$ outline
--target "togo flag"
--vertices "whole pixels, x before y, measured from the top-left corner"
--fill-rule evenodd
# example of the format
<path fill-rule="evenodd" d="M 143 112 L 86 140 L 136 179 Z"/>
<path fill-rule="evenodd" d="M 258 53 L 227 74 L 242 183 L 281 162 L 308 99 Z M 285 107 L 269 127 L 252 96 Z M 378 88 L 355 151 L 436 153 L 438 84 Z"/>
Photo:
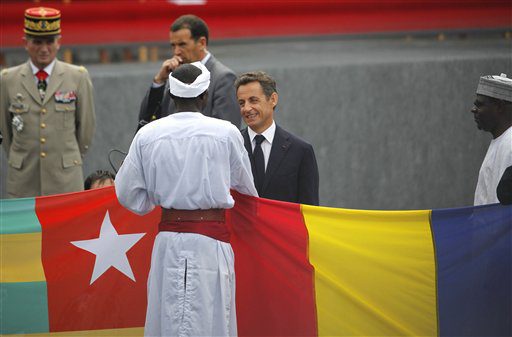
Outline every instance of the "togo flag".
<path fill-rule="evenodd" d="M 234 193 L 236 204 L 228 213 L 227 222 L 232 232 L 232 244 L 235 254 L 238 329 L 240 336 L 512 336 L 512 207 L 497 205 L 441 210 L 401 211 L 367 211 L 308 206 L 250 197 Z M 161 212 L 159 208 L 142 218 L 120 207 L 114 189 L 110 187 L 71 194 L 24 199 L 0 200 L 0 281 L 1 291 L 0 314 L 0 333 L 4 335 L 57 336 L 142 336 L 146 306 L 146 286 L 152 246 Z"/>

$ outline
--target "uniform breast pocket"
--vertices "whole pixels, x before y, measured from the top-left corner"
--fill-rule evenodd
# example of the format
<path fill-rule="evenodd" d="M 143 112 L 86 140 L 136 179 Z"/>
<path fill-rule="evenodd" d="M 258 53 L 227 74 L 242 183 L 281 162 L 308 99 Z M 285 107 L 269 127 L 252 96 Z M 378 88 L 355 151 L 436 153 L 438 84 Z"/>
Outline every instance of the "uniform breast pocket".
<path fill-rule="evenodd" d="M 75 115 L 76 107 L 75 102 L 65 103 L 55 104 L 55 110 L 58 116 L 57 117 L 60 121 L 59 120 L 57 125 L 58 129 L 64 129 L 75 128 Z"/>
<path fill-rule="evenodd" d="M 13 103 L 9 105 L 8 110 L 10 112 L 11 116 L 11 124 L 13 131 L 21 132 L 24 128 L 24 119 L 27 114 L 29 110 L 29 106 L 27 104 L 19 103 Z"/>
<path fill-rule="evenodd" d="M 14 115 L 17 114 L 21 114 L 25 113 L 29 111 L 29 107 L 27 104 L 17 103 L 11 103 L 8 109 L 10 113 Z"/>

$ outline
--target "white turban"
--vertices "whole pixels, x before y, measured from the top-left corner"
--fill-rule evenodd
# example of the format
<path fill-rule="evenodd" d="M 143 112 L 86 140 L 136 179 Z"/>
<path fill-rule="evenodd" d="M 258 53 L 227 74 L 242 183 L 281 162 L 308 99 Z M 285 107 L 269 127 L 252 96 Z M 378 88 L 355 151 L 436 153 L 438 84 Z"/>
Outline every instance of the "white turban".
<path fill-rule="evenodd" d="M 180 81 L 172 76 L 172 73 L 169 74 L 169 89 L 171 94 L 177 97 L 186 98 L 193 98 L 197 97 L 207 90 L 209 86 L 210 82 L 210 72 L 206 68 L 201 62 L 194 62 L 189 64 L 201 69 L 202 72 L 195 80 L 193 83 L 187 84 Z"/>
<path fill-rule="evenodd" d="M 476 93 L 479 94 L 511 102 L 512 102 L 512 80 L 505 76 L 507 75 L 502 73 L 500 76 L 496 75 L 481 76 Z"/>

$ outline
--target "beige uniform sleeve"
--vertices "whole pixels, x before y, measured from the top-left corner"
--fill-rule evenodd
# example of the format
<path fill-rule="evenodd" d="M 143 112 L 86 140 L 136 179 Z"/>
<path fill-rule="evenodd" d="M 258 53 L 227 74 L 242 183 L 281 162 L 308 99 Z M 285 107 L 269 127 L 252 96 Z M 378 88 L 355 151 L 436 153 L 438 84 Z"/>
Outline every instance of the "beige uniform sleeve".
<path fill-rule="evenodd" d="M 7 89 L 8 87 L 6 78 L 7 70 L 3 70 L 0 75 L 0 131 L 3 137 L 2 145 L 4 149 L 7 156 L 9 155 L 9 149 L 11 144 L 12 138 L 11 118 L 8 110 L 9 104 L 8 97 L 8 93 Z"/>
<path fill-rule="evenodd" d="M 76 111 L 76 118 L 77 124 L 76 135 L 79 146 L 80 152 L 82 156 L 86 153 L 90 146 L 92 141 L 95 129 L 95 113 L 92 82 L 88 73 L 84 66 L 79 69 L 82 74 L 78 88 L 77 97 L 78 103 Z"/>

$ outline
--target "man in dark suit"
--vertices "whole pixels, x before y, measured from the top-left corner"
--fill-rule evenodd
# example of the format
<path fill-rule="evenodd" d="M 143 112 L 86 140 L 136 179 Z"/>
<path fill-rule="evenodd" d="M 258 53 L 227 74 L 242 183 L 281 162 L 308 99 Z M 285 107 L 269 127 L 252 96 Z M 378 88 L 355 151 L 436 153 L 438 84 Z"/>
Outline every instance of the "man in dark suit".
<path fill-rule="evenodd" d="M 155 76 L 152 84 L 141 104 L 138 129 L 153 120 L 175 113 L 175 105 L 169 94 L 168 79 L 169 74 L 181 64 L 199 61 L 210 71 L 211 77 L 208 100 L 202 112 L 204 115 L 229 121 L 239 128 L 241 120 L 233 84 L 236 78 L 235 73 L 216 59 L 207 49 L 209 34 L 207 24 L 200 18 L 193 15 L 185 15 L 180 17 L 171 25 L 170 36 L 170 41 L 173 57 L 164 61 L 159 71 Z"/>
<path fill-rule="evenodd" d="M 250 72 L 241 75 L 235 82 L 236 92 L 242 117 L 248 128 L 242 130 L 245 145 L 251 160 L 253 175 L 259 196 L 264 198 L 313 205 L 319 205 L 319 177 L 317 163 L 312 146 L 303 140 L 291 134 L 276 124 L 273 119 L 273 113 L 278 101 L 275 81 L 267 74 L 263 72 Z"/>

